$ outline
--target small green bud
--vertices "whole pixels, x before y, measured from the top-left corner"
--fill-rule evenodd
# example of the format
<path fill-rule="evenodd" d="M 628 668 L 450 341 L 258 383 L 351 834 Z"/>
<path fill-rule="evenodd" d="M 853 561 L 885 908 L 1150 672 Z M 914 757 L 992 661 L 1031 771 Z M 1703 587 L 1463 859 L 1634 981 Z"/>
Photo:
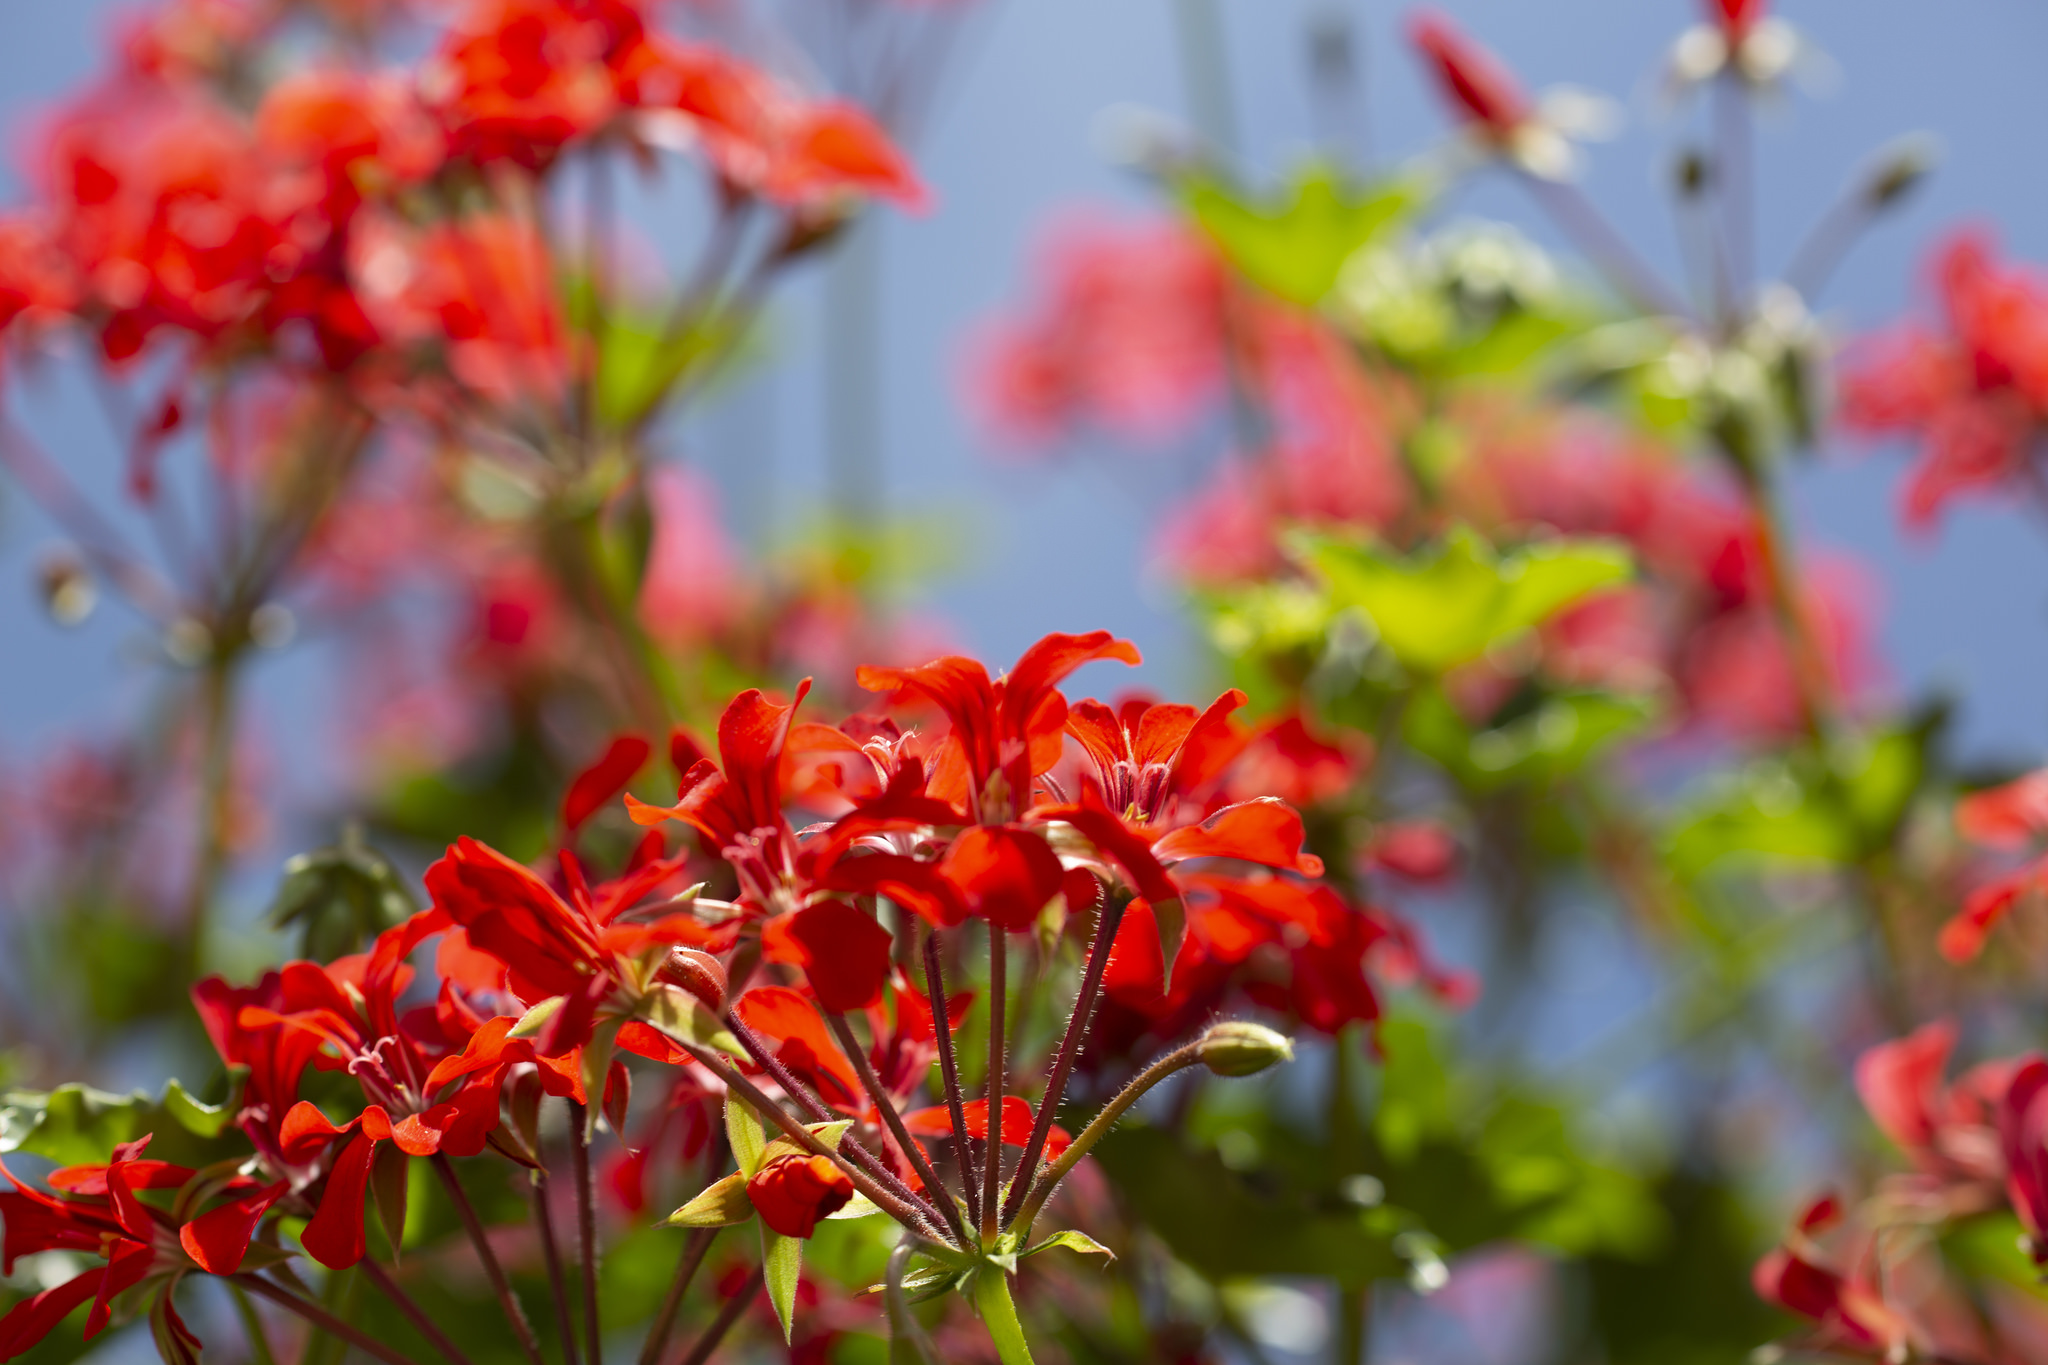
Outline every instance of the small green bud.
<path fill-rule="evenodd" d="M 1236 1021 L 1217 1024 L 1209 1029 L 1197 1043 L 1199 1060 L 1213 1073 L 1227 1077 L 1246 1077 L 1265 1071 L 1277 1063 L 1294 1059 L 1292 1041 L 1275 1030 L 1256 1023 Z"/>

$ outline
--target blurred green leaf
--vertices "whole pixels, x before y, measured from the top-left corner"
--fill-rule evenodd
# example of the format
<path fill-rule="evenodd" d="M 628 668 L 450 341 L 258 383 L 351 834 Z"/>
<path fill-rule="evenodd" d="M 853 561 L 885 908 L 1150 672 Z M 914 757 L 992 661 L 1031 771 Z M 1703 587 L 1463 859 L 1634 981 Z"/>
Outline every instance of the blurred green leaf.
<path fill-rule="evenodd" d="M 115 1146 L 154 1133 L 149 1156 L 197 1166 L 226 1154 L 212 1148 L 225 1134 L 238 1106 L 233 1097 L 219 1105 L 207 1105 L 194 1098 L 174 1079 L 155 1099 L 140 1090 L 123 1096 L 72 1083 L 47 1092 L 13 1091 L 0 1096 L 0 1152 L 20 1152 L 41 1156 L 62 1165 L 105 1163 Z"/>
<path fill-rule="evenodd" d="M 386 855 L 365 843 L 362 828 L 351 820 L 335 845 L 294 856 L 285 863 L 284 877 L 269 911 L 270 923 L 280 930 L 298 927 L 301 957 L 324 962 L 360 950 L 376 935 L 403 922 L 421 908 L 407 880 Z"/>
<path fill-rule="evenodd" d="M 1371 620 L 1386 647 L 1404 664 L 1422 673 L 1439 673 L 1481 657 L 1488 649 L 1514 638 L 1600 588 L 1628 580 L 1633 570 L 1626 548 L 1614 542 L 1594 540 L 1550 540 L 1499 555 L 1480 535 L 1463 526 L 1454 528 L 1438 547 L 1411 557 L 1397 557 L 1372 544 L 1307 533 L 1295 541 L 1303 558 L 1328 583 L 1332 607 L 1361 609 Z"/>
<path fill-rule="evenodd" d="M 1550 783 L 1574 773 L 1616 741 L 1641 731 L 1655 720 L 1659 710 L 1652 698 L 1599 692 L 1571 692 L 1545 697 L 1526 713 L 1500 725 L 1477 730 L 1468 725 L 1440 686 L 1419 689 L 1403 718 L 1403 737 L 1415 750 L 1439 763 L 1469 790 L 1486 794 L 1519 783 Z"/>
<path fill-rule="evenodd" d="M 1180 186 L 1181 200 L 1202 230 L 1246 280 L 1281 299 L 1303 307 L 1314 307 L 1330 292 L 1347 260 L 1359 249 L 1411 220 L 1425 205 L 1427 196 L 1419 182 L 1398 180 L 1367 187 L 1355 186 L 1328 164 L 1313 164 L 1302 171 L 1273 199 L 1257 203 L 1213 177 L 1192 177 Z"/>

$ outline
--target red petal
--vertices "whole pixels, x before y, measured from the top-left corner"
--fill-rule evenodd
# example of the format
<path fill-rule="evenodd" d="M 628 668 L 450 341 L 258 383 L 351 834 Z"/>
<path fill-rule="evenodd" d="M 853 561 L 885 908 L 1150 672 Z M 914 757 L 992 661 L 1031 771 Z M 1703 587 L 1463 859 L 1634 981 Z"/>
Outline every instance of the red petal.
<path fill-rule="evenodd" d="M 2004 785 L 1967 796 L 1957 802 L 1955 813 L 1956 827 L 1965 837 L 1978 844 L 1999 848 L 2024 848 L 2035 838 L 2048 833 L 2048 769 L 2027 775 Z"/>
<path fill-rule="evenodd" d="M 564 830 L 572 834 L 595 813 L 622 791 L 645 764 L 652 752 L 652 745 L 639 735 L 625 734 L 613 739 L 603 756 L 574 779 L 564 799 L 561 815 Z"/>
<path fill-rule="evenodd" d="M 302 1164 L 315 1158 L 331 1139 L 356 1127 L 359 1119 L 341 1127 L 334 1126 L 317 1106 L 309 1101 L 299 1101 L 287 1114 L 279 1132 L 279 1150 L 285 1160 L 294 1164 Z"/>
<path fill-rule="evenodd" d="M 956 838 L 940 864 L 946 879 L 958 887 L 971 913 L 1009 932 L 1029 929 L 1042 909 L 1062 888 L 1064 869 L 1044 839 L 1034 832 L 1007 826 L 970 826 Z"/>
<path fill-rule="evenodd" d="M 1939 1122 L 1936 1111 L 1942 1095 L 1944 1073 L 1957 1036 L 1953 1023 L 1943 1020 L 1923 1026 L 1905 1038 L 1871 1047 L 1858 1058 L 1854 1071 L 1855 1086 L 1876 1125 L 1902 1150 L 1911 1154 L 1932 1145 Z"/>
<path fill-rule="evenodd" d="M 11 1360 L 39 1343 L 81 1304 L 95 1298 L 107 1274 L 107 1266 L 94 1266 L 60 1285 L 44 1290 L 14 1306 L 0 1321 L 0 1360 Z"/>
<path fill-rule="evenodd" d="M 803 967 L 813 991 L 824 1009 L 837 1013 L 864 1008 L 879 1002 L 889 971 L 892 940 L 889 932 L 867 914 L 843 901 L 822 901 L 793 914 L 778 917 L 765 924 L 762 936 L 764 954 L 771 960 L 794 963 Z"/>
<path fill-rule="evenodd" d="M 202 1269 L 217 1275 L 235 1274 L 239 1269 L 257 1226 L 270 1207 L 288 1188 L 288 1183 L 281 1181 L 244 1198 L 224 1204 L 185 1224 L 180 1230 L 180 1241 L 186 1252 Z"/>
<path fill-rule="evenodd" d="M 1322 875 L 1322 860 L 1300 849 L 1305 836 L 1301 815 L 1275 798 L 1260 798 L 1224 808 L 1198 825 L 1173 830 L 1152 844 L 1152 854 L 1163 864 L 1205 857 L 1232 858 L 1295 871 L 1311 878 Z"/>
<path fill-rule="evenodd" d="M 1034 1120 L 1034 1112 L 1030 1104 L 1020 1096 L 1006 1096 L 1003 1101 L 1002 1141 L 1007 1145 L 1022 1147 L 1028 1144 Z M 904 1116 L 906 1129 L 916 1135 L 951 1137 L 953 1133 L 949 1109 L 943 1105 L 914 1111 Z M 986 1141 L 988 1129 L 986 1098 L 965 1103 L 962 1115 L 968 1138 Z M 1071 1137 L 1055 1124 L 1047 1138 L 1046 1157 L 1056 1160 L 1071 1144 Z"/>
<path fill-rule="evenodd" d="M 357 1133 L 332 1166 L 318 1210 L 301 1234 L 301 1243 L 309 1256 L 328 1269 L 345 1269 L 360 1261 L 365 1251 L 364 1202 L 376 1141 L 365 1133 Z"/>
<path fill-rule="evenodd" d="M 883 895 L 916 913 L 935 926 L 950 927 L 958 924 L 967 916 L 967 906 L 955 884 L 946 878 L 937 865 L 896 854 L 876 853 L 842 859 L 816 874 L 816 888 L 850 893 Z"/>
<path fill-rule="evenodd" d="M 859 1107 L 862 1089 L 853 1065 L 830 1034 L 812 1001 L 791 987 L 760 986 L 746 992 L 735 1004 L 734 1012 L 746 1026 L 774 1045 L 774 1055 L 802 1079 L 812 1084 L 827 1101 L 845 1109 Z"/>

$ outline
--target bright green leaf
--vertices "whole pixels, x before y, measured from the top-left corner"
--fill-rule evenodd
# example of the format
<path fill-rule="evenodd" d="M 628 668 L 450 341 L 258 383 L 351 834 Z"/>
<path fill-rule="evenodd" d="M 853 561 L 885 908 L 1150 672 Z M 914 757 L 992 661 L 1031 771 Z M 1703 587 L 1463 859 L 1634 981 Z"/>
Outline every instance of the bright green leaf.
<path fill-rule="evenodd" d="M 792 1336 L 794 1302 L 800 1276 L 803 1240 L 778 1234 L 763 1223 L 761 1230 L 765 1284 L 787 1344 Z"/>
<path fill-rule="evenodd" d="M 1329 293 L 1351 254 L 1410 220 L 1424 205 L 1423 188 L 1411 181 L 1396 181 L 1372 187 L 1354 187 L 1328 165 L 1314 165 L 1297 175 L 1279 197 L 1265 203 L 1253 202 L 1214 178 L 1196 176 L 1181 184 L 1181 199 L 1199 226 L 1245 279 L 1281 299 L 1305 307 L 1314 307 Z"/>

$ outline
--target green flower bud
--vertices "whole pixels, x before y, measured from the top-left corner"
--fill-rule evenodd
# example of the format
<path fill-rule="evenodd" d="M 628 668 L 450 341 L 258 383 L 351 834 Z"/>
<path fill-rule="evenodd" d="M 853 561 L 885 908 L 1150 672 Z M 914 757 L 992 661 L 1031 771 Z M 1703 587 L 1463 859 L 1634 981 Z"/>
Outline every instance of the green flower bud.
<path fill-rule="evenodd" d="M 1265 1071 L 1275 1064 L 1293 1059 L 1292 1040 L 1274 1030 L 1252 1022 L 1236 1021 L 1217 1024 L 1209 1029 L 1197 1043 L 1199 1060 L 1213 1073 L 1227 1077 L 1246 1077 Z"/>

